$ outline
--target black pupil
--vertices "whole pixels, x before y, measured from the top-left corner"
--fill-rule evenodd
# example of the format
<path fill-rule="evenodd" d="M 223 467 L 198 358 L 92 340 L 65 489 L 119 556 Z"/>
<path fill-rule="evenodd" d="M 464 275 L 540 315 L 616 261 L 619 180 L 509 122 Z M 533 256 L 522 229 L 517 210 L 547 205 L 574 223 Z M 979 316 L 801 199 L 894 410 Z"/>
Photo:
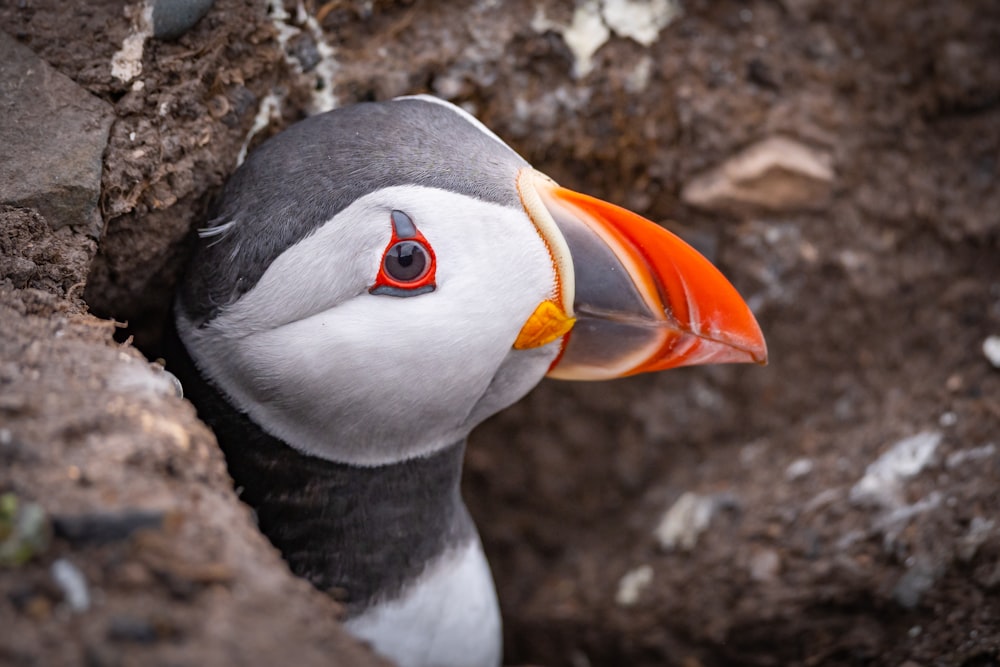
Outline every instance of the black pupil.
<path fill-rule="evenodd" d="M 398 281 L 405 282 L 417 280 L 424 275 L 427 264 L 427 253 L 421 244 L 413 241 L 400 241 L 391 247 L 385 255 L 384 266 L 386 273 L 392 278 Z"/>

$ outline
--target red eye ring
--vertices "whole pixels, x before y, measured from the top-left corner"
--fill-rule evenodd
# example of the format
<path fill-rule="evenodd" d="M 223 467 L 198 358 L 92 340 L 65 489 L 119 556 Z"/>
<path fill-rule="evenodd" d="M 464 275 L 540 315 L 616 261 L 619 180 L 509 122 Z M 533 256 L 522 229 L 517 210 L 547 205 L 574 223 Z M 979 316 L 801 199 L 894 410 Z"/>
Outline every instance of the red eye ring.
<path fill-rule="evenodd" d="M 436 260 L 434 252 L 429 243 L 416 227 L 408 215 L 400 211 L 394 210 L 391 215 L 392 235 L 388 245 L 384 251 L 378 274 L 374 284 L 368 291 L 373 294 L 382 294 L 394 296 L 414 296 L 435 290 Z"/>

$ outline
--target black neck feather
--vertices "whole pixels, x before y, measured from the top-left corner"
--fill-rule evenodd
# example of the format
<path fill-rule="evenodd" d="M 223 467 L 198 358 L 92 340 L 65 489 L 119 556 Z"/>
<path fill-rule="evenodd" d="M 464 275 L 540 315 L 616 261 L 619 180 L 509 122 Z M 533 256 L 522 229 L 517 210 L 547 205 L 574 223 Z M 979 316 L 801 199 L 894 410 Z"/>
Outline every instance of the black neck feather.
<path fill-rule="evenodd" d="M 435 558 L 450 547 L 464 544 L 475 535 L 475 528 L 459 495 L 464 441 L 432 455 L 385 466 L 363 467 L 333 462 L 301 453 L 268 434 L 243 413 L 235 409 L 212 385 L 201 378 L 175 332 L 168 347 L 168 369 L 180 378 L 187 398 L 197 406 L 200 417 L 215 431 L 241 498 L 256 510 L 260 529 L 280 551 L 294 572 L 345 603 L 349 614 L 356 614 L 378 600 L 393 598 Z"/>

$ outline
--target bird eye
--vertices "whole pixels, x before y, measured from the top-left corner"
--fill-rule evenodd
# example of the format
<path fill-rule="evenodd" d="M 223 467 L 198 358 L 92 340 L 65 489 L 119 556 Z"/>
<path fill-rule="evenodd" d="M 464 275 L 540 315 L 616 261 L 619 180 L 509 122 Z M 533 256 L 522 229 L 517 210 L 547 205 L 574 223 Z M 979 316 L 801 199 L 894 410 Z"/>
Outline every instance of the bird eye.
<path fill-rule="evenodd" d="M 428 250 L 419 241 L 405 240 L 396 243 L 389 248 L 384 257 L 383 266 L 385 273 L 390 277 L 399 282 L 410 282 L 417 281 L 425 275 L 430 266 Z"/>
<path fill-rule="evenodd" d="M 434 291 L 436 287 L 435 278 L 436 261 L 433 250 L 410 217 L 402 211 L 392 210 L 390 217 L 392 234 L 389 244 L 384 253 L 378 275 L 374 285 L 368 290 L 372 294 L 407 297 Z"/>

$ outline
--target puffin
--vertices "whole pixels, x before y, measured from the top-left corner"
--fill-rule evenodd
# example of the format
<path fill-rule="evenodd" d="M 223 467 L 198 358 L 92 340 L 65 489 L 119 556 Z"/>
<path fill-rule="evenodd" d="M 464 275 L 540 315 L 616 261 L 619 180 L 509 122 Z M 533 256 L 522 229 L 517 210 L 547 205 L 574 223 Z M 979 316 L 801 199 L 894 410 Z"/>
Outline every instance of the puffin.
<path fill-rule="evenodd" d="M 463 457 L 470 430 L 524 396 L 543 379 L 600 380 L 696 364 L 766 362 L 766 344 L 753 314 L 732 285 L 708 260 L 663 227 L 616 205 L 564 188 L 532 166 L 465 109 L 431 96 L 418 95 L 343 107 L 302 120 L 261 144 L 227 180 L 199 237 L 176 294 L 170 367 L 221 445 L 238 494 L 255 512 L 259 526 L 295 573 L 343 603 L 347 630 L 402 667 L 496 667 L 502 660 L 501 617 L 493 580 L 475 525 L 459 494 Z"/>

